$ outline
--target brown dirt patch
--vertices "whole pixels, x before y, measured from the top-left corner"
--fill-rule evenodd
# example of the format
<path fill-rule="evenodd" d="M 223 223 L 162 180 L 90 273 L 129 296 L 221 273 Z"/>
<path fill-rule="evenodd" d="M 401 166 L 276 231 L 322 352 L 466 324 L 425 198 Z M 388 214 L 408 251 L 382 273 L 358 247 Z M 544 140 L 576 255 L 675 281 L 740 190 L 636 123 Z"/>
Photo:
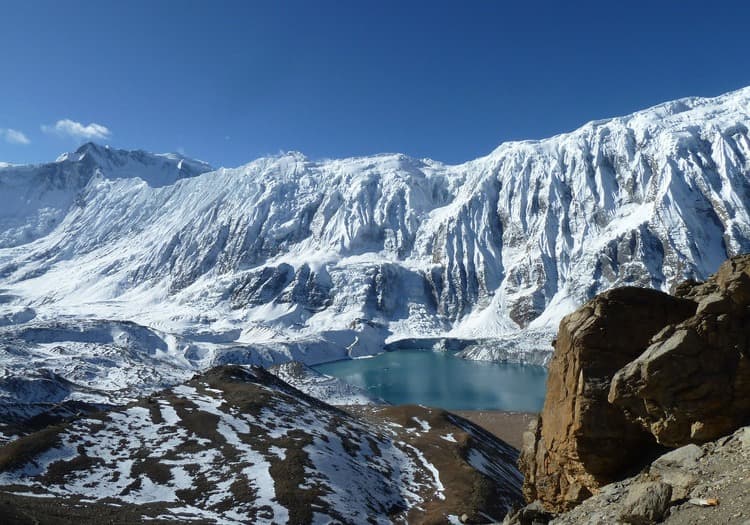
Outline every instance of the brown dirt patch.
<path fill-rule="evenodd" d="M 513 412 L 508 412 L 489 410 L 463 410 L 452 412 L 483 428 L 492 434 L 519 450 L 522 446 L 523 433 L 528 429 L 530 423 L 539 416 L 533 413 Z"/>

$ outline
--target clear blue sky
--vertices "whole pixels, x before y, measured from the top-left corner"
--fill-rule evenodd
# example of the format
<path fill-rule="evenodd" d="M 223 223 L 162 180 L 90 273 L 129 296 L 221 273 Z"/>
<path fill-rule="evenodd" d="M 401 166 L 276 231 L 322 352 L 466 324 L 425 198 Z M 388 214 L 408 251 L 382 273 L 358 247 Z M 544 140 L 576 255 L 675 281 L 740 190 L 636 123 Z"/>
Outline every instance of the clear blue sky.
<path fill-rule="evenodd" d="M 456 163 L 486 154 L 503 141 L 548 136 L 575 128 L 589 120 L 624 114 L 662 101 L 692 95 L 712 96 L 750 84 L 750 60 L 747 49 L 750 2 L 696 1 L 452 1 L 204 1 L 3 1 L 0 11 L 0 161 L 18 162 L 51 160 L 91 136 L 114 146 L 162 152 L 179 150 L 217 165 L 235 166 L 281 150 L 298 150 L 315 159 L 397 151 Z M 85 128 L 92 122 L 107 128 Z"/>

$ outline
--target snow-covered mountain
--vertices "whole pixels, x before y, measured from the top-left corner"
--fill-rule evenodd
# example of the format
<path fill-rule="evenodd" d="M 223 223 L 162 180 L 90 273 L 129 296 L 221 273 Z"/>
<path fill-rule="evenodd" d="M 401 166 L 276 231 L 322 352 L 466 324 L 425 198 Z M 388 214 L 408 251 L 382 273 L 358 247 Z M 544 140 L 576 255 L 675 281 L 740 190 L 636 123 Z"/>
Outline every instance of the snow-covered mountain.
<path fill-rule="evenodd" d="M 3 199 L 3 205 L 0 209 L 0 248 L 24 245 L 52 232 L 76 206 L 83 206 L 82 193 L 87 187 L 105 178 L 113 180 L 127 178 L 136 178 L 152 187 L 169 185 L 183 178 L 192 177 L 212 169 L 208 164 L 188 159 L 176 154 L 151 154 L 141 151 L 123 151 L 88 143 L 73 153 L 62 154 L 53 164 L 16 166 L 0 163 L 0 194 Z"/>
<path fill-rule="evenodd" d="M 168 354 L 196 369 L 221 362 L 270 363 L 294 359 L 309 363 L 380 351 L 384 342 L 417 337 L 494 338 L 518 332 L 547 334 L 560 317 L 594 294 L 614 286 L 630 284 L 666 289 L 683 278 L 705 278 L 728 256 L 750 250 L 750 87 L 714 99 L 689 98 L 663 104 L 628 116 L 592 122 L 573 132 L 545 140 L 505 143 L 487 156 L 456 166 L 396 154 L 315 162 L 296 152 L 257 160 L 238 168 L 212 170 L 205 164 L 176 156 L 117 150 L 88 144 L 48 165 L 0 167 L 0 288 L 4 289 L 0 322 L 17 333 L 20 323 L 69 322 L 134 322 L 171 337 Z M 41 346 L 25 339 L 24 348 L 33 353 Z M 494 346 L 495 355 L 507 355 L 509 350 Z"/>

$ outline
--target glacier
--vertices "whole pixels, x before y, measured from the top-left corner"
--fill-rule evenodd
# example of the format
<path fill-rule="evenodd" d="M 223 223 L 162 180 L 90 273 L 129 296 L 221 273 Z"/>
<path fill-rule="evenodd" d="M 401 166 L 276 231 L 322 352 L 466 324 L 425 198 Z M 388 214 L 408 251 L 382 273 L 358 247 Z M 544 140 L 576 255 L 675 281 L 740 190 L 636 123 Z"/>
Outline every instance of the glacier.
<path fill-rule="evenodd" d="M 750 250 L 750 87 L 714 98 L 687 98 L 662 104 L 627 116 L 590 122 L 575 131 L 543 140 L 504 143 L 486 156 L 456 166 L 397 154 L 315 161 L 296 151 L 258 159 L 238 168 L 217 168 L 179 155 L 120 150 L 90 143 L 45 165 L 0 165 L 0 303 L 1 379 L 22 377 L 30 362 L 66 380 L 110 391 L 138 385 L 141 391 L 184 379 L 184 373 L 223 363 L 271 365 L 293 360 L 309 364 L 376 353 L 401 341 L 426 339 L 443 345 L 460 340 L 464 357 L 544 362 L 558 320 L 595 294 L 615 286 L 632 285 L 668 290 L 680 280 L 707 278 L 727 257 Z M 50 357 L 50 348 L 84 347 L 92 362 L 97 347 L 134 352 L 122 334 L 133 333 L 150 358 L 166 364 L 160 373 L 118 372 L 122 359 L 103 360 L 99 372 L 73 373 L 76 352 L 62 352 L 68 359 Z"/>

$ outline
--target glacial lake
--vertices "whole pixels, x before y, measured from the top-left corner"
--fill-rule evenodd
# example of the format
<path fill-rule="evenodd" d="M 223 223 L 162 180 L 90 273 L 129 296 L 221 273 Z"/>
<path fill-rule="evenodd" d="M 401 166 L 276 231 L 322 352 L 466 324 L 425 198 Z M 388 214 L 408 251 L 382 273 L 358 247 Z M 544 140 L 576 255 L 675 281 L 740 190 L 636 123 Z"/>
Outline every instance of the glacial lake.
<path fill-rule="evenodd" d="M 544 399 L 546 383 L 546 368 L 539 366 L 495 363 L 461 359 L 449 351 L 441 352 L 426 350 L 395 350 L 370 358 L 339 361 L 313 366 L 318 372 L 336 377 L 392 404 L 419 404 L 453 410 L 495 410 L 537 412 L 541 411 Z"/>

